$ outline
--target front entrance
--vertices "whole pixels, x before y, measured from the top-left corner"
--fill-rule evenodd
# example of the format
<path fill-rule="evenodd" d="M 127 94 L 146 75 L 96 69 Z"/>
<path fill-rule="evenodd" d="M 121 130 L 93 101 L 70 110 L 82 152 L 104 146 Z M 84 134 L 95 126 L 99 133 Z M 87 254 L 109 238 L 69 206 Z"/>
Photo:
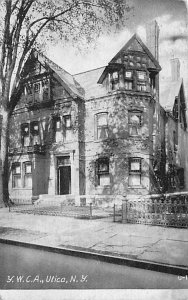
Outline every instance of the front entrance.
<path fill-rule="evenodd" d="M 71 194 L 71 174 L 70 157 L 65 156 L 67 157 L 59 157 L 57 162 L 58 182 L 58 194 L 61 195 Z"/>

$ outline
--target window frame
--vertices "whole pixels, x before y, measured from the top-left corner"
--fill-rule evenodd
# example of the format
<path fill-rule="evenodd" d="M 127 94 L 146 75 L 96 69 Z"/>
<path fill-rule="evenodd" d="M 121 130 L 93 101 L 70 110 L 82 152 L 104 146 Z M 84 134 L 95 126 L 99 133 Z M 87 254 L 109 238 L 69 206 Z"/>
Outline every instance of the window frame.
<path fill-rule="evenodd" d="M 133 88 L 134 74 L 133 70 L 125 69 L 124 72 L 124 84 L 125 90 L 133 90 Z M 131 74 L 131 76 L 130 77 L 125 75 L 127 74 L 125 73 L 127 73 L 130 72 Z M 131 84 L 131 88 L 130 86 Z"/>
<path fill-rule="evenodd" d="M 133 110 L 128 110 L 128 126 L 129 136 L 140 136 L 140 132 L 139 132 L 143 124 L 143 111 L 136 109 L 131 109 Z M 131 122 L 131 116 L 134 116 L 135 114 L 138 118 L 139 116 L 139 124 L 138 124 Z M 131 130 L 133 126 L 137 127 L 137 130 L 138 134 L 131 134 Z"/>
<path fill-rule="evenodd" d="M 30 145 L 31 140 L 30 139 L 30 123 L 22 123 L 21 126 L 21 141 L 22 147 L 26 147 Z M 25 145 L 24 138 L 27 137 L 29 138 L 29 145 Z M 24 128 L 28 128 L 28 132 L 26 133 L 24 130 Z"/>
<path fill-rule="evenodd" d="M 110 82 L 111 90 L 113 91 L 119 89 L 119 80 L 120 74 L 119 76 L 119 71 L 115 70 L 114 70 L 110 72 Z M 116 73 L 117 73 L 117 78 L 113 78 L 113 74 Z"/>
<path fill-rule="evenodd" d="M 61 142 L 63 140 L 62 131 L 62 121 L 60 116 L 54 116 L 53 118 L 53 122 L 54 126 L 53 124 L 54 130 L 53 130 L 54 132 L 54 142 L 57 143 Z M 56 133 L 61 133 L 58 135 L 62 138 L 59 140 L 58 140 L 56 135 L 58 134 Z M 58 129 L 57 127 L 57 123 L 58 121 L 60 125 Z"/>
<path fill-rule="evenodd" d="M 31 186 L 26 186 L 26 177 L 29 178 L 27 177 L 31 177 L 31 181 L 32 179 L 32 162 L 30 161 L 26 161 L 24 162 L 23 163 L 23 188 L 31 189 L 32 188 L 32 184 L 31 182 Z M 31 166 L 31 172 L 26 172 L 26 166 L 29 165 Z"/>
<path fill-rule="evenodd" d="M 22 187 L 22 183 L 21 168 L 21 162 L 13 162 L 11 167 L 12 173 L 12 187 L 13 189 L 17 189 L 21 188 Z M 15 178 L 20 178 L 21 184 L 21 186 L 19 187 L 20 186 L 16 186 L 15 181 L 16 183 Z M 14 173 L 14 170 L 16 170 L 17 165 L 18 167 L 19 165 L 20 171 L 21 172 L 17 173 L 18 172 Z"/>
<path fill-rule="evenodd" d="M 129 178 L 128 183 L 129 187 L 139 187 L 141 186 L 142 172 L 142 158 L 138 157 L 130 157 L 129 160 Z M 130 182 L 131 176 L 138 176 L 139 180 L 139 184 L 138 185 L 134 185 L 133 183 L 133 186 Z M 135 162 L 139 163 L 139 169 L 134 170 L 131 168 L 131 164 L 133 163 Z"/>
<path fill-rule="evenodd" d="M 148 90 L 148 76 L 147 71 L 143 70 L 136 70 L 136 82 L 137 80 L 136 87 L 137 91 L 142 92 L 147 92 Z M 139 73 L 144 73 L 144 78 L 142 79 L 143 78 L 139 78 Z"/>
<path fill-rule="evenodd" d="M 110 184 L 110 168 L 109 166 L 110 162 L 109 157 L 99 157 L 96 162 L 96 168 L 97 184 L 99 186 L 109 186 Z M 108 175 L 109 179 L 109 183 L 107 184 L 103 184 L 103 185 L 100 183 L 101 177 L 102 176 L 104 175 Z M 107 166 L 107 169 L 105 170 L 101 170 L 100 167 L 101 164 L 103 164 Z"/>
<path fill-rule="evenodd" d="M 41 90 L 41 82 L 39 81 L 35 82 L 33 84 L 33 90 L 34 94 L 39 94 Z M 35 88 L 38 87 L 37 89 Z"/>
<path fill-rule="evenodd" d="M 108 112 L 100 112 L 95 115 L 96 123 L 96 139 L 99 140 L 103 140 L 108 139 L 109 135 L 109 131 L 108 118 Z M 98 125 L 100 116 L 101 116 L 104 115 L 106 116 L 106 125 Z M 107 131 L 107 136 L 103 138 L 99 137 L 99 131 L 100 129 L 104 129 L 105 131 L 105 136 Z"/>

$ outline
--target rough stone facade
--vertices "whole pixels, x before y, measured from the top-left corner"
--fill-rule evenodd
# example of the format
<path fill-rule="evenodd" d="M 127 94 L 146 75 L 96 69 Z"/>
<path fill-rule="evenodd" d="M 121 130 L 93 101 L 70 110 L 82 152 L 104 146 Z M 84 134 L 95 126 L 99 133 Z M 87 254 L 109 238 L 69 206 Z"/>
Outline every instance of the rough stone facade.
<path fill-rule="evenodd" d="M 11 118 L 9 155 L 10 159 L 10 197 L 14 200 L 21 199 L 30 201 L 44 194 L 51 195 L 71 195 L 76 198 L 80 195 L 102 195 L 105 202 L 109 196 L 110 201 L 120 196 L 134 197 L 175 190 L 188 190 L 188 179 L 186 173 L 188 166 L 188 156 L 184 150 L 188 143 L 187 126 L 185 114 L 186 106 L 181 83 L 171 97 L 171 110 L 167 109 L 160 104 L 159 89 L 159 79 L 160 65 L 156 59 L 138 36 L 134 35 L 130 40 L 105 67 L 78 74 L 73 76 L 68 73 L 43 56 L 36 54 L 30 57 L 25 66 L 22 82 L 24 86 L 24 93 Z M 159 48 L 154 47 L 155 52 Z"/>

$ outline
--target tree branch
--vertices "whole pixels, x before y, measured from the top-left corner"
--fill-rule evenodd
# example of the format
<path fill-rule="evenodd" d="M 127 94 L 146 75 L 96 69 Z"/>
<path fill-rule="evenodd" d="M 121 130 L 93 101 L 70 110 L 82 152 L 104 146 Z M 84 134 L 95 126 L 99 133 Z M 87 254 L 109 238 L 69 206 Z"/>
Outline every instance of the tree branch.
<path fill-rule="evenodd" d="M 17 7 L 17 5 L 20 0 L 16 0 L 15 4 L 12 6 L 11 15 Z"/>

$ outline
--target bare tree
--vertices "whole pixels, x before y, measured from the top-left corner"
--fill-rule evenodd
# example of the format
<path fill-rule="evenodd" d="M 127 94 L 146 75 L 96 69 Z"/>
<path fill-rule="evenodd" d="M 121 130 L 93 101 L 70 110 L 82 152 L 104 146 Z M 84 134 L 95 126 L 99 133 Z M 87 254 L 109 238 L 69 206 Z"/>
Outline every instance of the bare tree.
<path fill-rule="evenodd" d="M 2 124 L 1 135 L 1 146 L 2 178 L 1 182 L 2 186 L 3 196 L 0 206 L 9 205 L 8 178 L 8 155 L 9 133 L 9 121 L 12 113 L 19 100 L 22 91 L 21 76 L 24 64 L 33 47 L 41 46 L 41 41 L 45 41 L 52 42 L 58 38 L 64 41 L 79 42 L 90 42 L 95 39 L 102 31 L 113 29 L 123 24 L 126 18 L 127 13 L 130 9 L 125 0 L 46 0 L 2 0 L 0 10 L 0 44 L 1 48 L 0 67 L 0 99 Z"/>

